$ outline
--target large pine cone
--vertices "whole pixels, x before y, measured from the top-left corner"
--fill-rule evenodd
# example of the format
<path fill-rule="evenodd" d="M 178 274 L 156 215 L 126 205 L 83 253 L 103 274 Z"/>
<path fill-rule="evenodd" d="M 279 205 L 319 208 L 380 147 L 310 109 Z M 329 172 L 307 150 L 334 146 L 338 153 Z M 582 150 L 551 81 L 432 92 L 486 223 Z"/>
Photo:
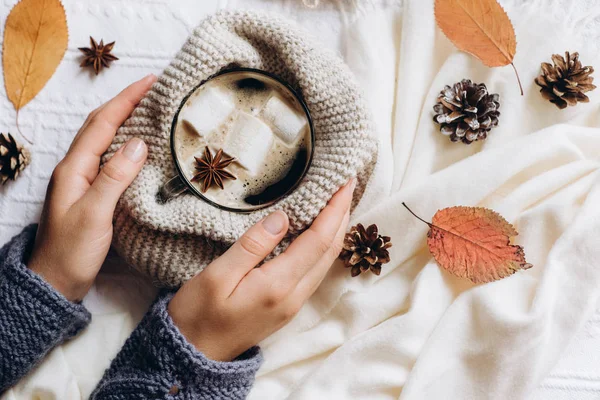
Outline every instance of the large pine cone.
<path fill-rule="evenodd" d="M 0 183 L 5 184 L 9 179 L 14 180 L 17 178 L 19 173 L 26 167 L 29 162 L 30 155 L 28 150 L 24 148 L 16 142 L 12 135 L 8 134 L 7 135 L 0 133 Z"/>
<path fill-rule="evenodd" d="M 451 87 L 446 85 L 437 98 L 438 102 L 434 106 L 435 115 L 433 120 L 440 125 L 442 134 L 449 136 L 452 141 L 460 141 L 469 144 L 477 140 L 485 139 L 492 128 L 498 125 L 498 118 L 500 114 L 498 110 L 500 106 L 498 94 L 489 94 L 485 84 L 476 84 L 464 78 L 461 82 L 456 83 Z"/>
<path fill-rule="evenodd" d="M 571 106 L 575 106 L 579 102 L 589 102 L 589 98 L 584 93 L 592 90 L 596 88 L 592 83 L 593 79 L 590 75 L 595 71 L 592 66 L 583 67 L 579 59 L 579 54 L 575 52 L 571 54 L 569 52 L 565 52 L 566 59 L 557 54 L 552 55 L 552 60 L 554 65 L 545 62 L 541 64 L 542 73 L 534 81 L 541 87 L 540 91 L 543 97 L 553 103 L 561 109 Z"/>
<path fill-rule="evenodd" d="M 380 275 L 382 264 L 388 263 L 390 259 L 388 250 L 392 245 L 390 237 L 379 235 L 377 226 L 373 224 L 366 229 L 360 223 L 350 229 L 346 235 L 344 240 L 343 249 L 339 257 L 345 262 L 345 266 L 351 268 L 351 275 L 354 277 L 370 269 L 376 275 Z"/>

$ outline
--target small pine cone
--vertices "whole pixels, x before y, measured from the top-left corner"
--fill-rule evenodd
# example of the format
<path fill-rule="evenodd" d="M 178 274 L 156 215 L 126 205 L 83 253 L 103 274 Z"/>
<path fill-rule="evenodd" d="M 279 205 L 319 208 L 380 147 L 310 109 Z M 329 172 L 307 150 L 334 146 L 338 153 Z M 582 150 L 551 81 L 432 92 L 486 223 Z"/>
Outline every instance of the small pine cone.
<path fill-rule="evenodd" d="M 456 83 L 451 87 L 446 85 L 438 96 L 434 109 L 435 113 L 433 120 L 440 125 L 441 133 L 448 136 L 454 142 L 461 141 L 466 144 L 485 139 L 492 128 L 498 125 L 498 118 L 501 114 L 498 110 L 500 106 L 498 94 L 489 94 L 485 84 L 476 84 L 464 78 L 461 82 Z"/>
<path fill-rule="evenodd" d="M 589 98 L 584 93 L 592 90 L 596 88 L 592 83 L 594 78 L 590 76 L 594 71 L 592 66 L 582 66 L 577 52 L 571 53 L 565 51 L 565 58 L 557 54 L 552 55 L 552 60 L 554 65 L 545 62 L 541 64 L 542 74 L 535 79 L 536 84 L 541 87 L 540 91 L 543 97 L 556 105 L 558 108 L 563 109 L 569 106 L 574 106 L 579 102 L 589 102 Z"/>
<path fill-rule="evenodd" d="M 10 179 L 15 181 L 20 172 L 29 164 L 30 158 L 30 154 L 28 150 L 17 143 L 11 134 L 6 134 L 0 133 L 0 183 L 5 184 Z"/>
<path fill-rule="evenodd" d="M 390 259 L 388 250 L 392 245 L 390 237 L 379 235 L 377 226 L 373 224 L 366 229 L 361 223 L 351 228 L 350 232 L 345 235 L 343 249 L 340 254 L 339 258 L 344 261 L 346 267 L 351 268 L 351 274 L 353 278 L 370 269 L 376 275 L 380 275 L 382 264 L 388 263 Z"/>

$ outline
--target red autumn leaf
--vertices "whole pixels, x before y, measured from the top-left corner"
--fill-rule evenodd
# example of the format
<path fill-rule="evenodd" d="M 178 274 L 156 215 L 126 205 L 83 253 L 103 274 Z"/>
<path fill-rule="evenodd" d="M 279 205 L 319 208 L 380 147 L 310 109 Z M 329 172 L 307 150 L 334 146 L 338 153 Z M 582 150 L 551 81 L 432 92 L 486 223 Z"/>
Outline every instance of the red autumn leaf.
<path fill-rule="evenodd" d="M 518 235 L 514 227 L 496 212 L 485 208 L 460 206 L 447 208 L 437 212 L 429 223 L 414 215 L 430 226 L 427 243 L 431 253 L 439 265 L 451 273 L 460 277 L 467 278 L 476 283 L 484 283 L 494 281 L 509 276 L 522 269 L 528 269 L 533 266 L 526 262 L 523 247 L 510 244 L 510 237 Z"/>

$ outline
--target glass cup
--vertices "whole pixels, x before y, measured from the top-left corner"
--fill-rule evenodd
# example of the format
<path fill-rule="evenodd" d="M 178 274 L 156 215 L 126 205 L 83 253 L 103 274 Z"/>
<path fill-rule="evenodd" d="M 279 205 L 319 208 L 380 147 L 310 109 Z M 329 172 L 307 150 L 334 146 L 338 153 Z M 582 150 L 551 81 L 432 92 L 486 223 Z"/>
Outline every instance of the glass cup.
<path fill-rule="evenodd" d="M 222 71 L 202 82 L 184 97 L 173 119 L 170 138 L 171 152 L 178 174 L 168 180 L 160 189 L 156 199 L 163 204 L 178 196 L 189 193 L 219 209 L 241 213 L 250 212 L 270 206 L 283 198 L 293 191 L 303 179 L 311 164 L 314 150 L 314 129 L 310 113 L 302 97 L 288 84 L 280 78 L 270 73 L 261 70 L 248 68 L 235 68 Z M 240 82 L 249 77 L 264 83 L 271 92 L 275 92 L 293 100 L 298 112 L 305 121 L 304 129 L 309 129 L 304 134 L 302 149 L 307 151 L 302 153 L 303 159 L 297 154 L 290 172 L 280 181 L 271 185 L 269 194 L 273 194 L 271 198 L 258 200 L 250 203 L 240 202 L 236 205 L 228 204 L 222 204 L 202 191 L 198 184 L 193 184 L 189 166 L 178 150 L 182 134 L 178 129 L 185 129 L 179 120 L 183 109 L 194 96 L 199 91 L 217 81 L 225 79 Z M 194 156 L 202 157 L 202 152 L 198 150 Z M 226 132 L 222 135 L 235 134 L 235 132 Z M 232 97 L 238 95 L 232 89 Z M 277 120 L 268 123 L 277 125 Z M 236 108 L 233 113 L 242 112 Z M 236 154 L 226 154 L 235 158 Z M 227 190 L 227 181 L 223 190 Z M 215 151 L 211 151 L 214 157 Z M 210 147 L 210 143 L 206 144 Z"/>

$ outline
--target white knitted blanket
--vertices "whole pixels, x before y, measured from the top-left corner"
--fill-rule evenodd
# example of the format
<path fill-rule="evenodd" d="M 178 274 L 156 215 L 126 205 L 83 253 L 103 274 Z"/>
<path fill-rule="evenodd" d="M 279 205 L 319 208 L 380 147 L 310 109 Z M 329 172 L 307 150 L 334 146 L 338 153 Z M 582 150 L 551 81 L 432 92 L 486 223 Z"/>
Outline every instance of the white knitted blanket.
<path fill-rule="evenodd" d="M 262 344 L 266 359 L 250 399 L 522 399 L 600 399 L 600 377 L 595 360 L 600 357 L 600 271 L 596 241 L 600 230 L 599 187 L 600 121 L 600 89 L 590 93 L 591 102 L 561 112 L 541 98 L 533 82 L 542 61 L 565 50 L 579 51 L 584 64 L 600 66 L 596 0 L 501 0 L 513 20 L 518 40 L 516 63 L 526 94 L 520 97 L 511 68 L 488 69 L 469 56 L 456 51 L 434 25 L 431 0 L 405 0 L 403 6 L 391 0 L 353 1 L 358 7 L 334 0 L 322 0 L 319 9 L 305 9 L 299 0 L 99 0 L 92 2 L 64 0 L 70 27 L 69 50 L 58 71 L 40 95 L 21 112 L 21 126 L 35 137 L 32 163 L 19 181 L 0 188 L 0 244 L 29 223 L 38 220 L 47 179 L 88 112 L 122 87 L 149 72 L 161 73 L 200 18 L 221 8 L 260 8 L 278 12 L 298 21 L 328 47 L 339 52 L 356 75 L 373 112 L 382 146 L 373 178 L 352 222 L 375 223 L 393 240 L 392 259 L 379 277 L 367 275 L 352 279 L 346 269 L 336 264 L 324 284 L 292 323 Z M 86 398 L 155 295 L 155 290 L 138 276 L 116 271 L 111 261 L 84 302 L 93 313 L 93 323 L 80 337 L 54 350 L 43 364 L 1 399 L 73 399 Z M 477 286 L 445 274 L 430 258 L 425 245 L 426 227 L 401 208 L 402 200 L 427 219 L 439 208 L 459 204 L 492 207 L 515 225 L 521 234 L 518 238 L 534 268 L 495 283 Z M 433 100 L 442 86 L 467 77 L 482 83 L 501 95 L 501 122 L 486 142 L 467 146 L 449 143 L 431 122 Z M 97 78 L 79 68 L 77 46 L 86 45 L 88 35 L 117 41 L 115 52 L 120 60 Z M 0 87 L 0 130 L 15 130 L 13 109 Z M 4 21 L 15 0 L 0 2 L 0 21 Z"/>

